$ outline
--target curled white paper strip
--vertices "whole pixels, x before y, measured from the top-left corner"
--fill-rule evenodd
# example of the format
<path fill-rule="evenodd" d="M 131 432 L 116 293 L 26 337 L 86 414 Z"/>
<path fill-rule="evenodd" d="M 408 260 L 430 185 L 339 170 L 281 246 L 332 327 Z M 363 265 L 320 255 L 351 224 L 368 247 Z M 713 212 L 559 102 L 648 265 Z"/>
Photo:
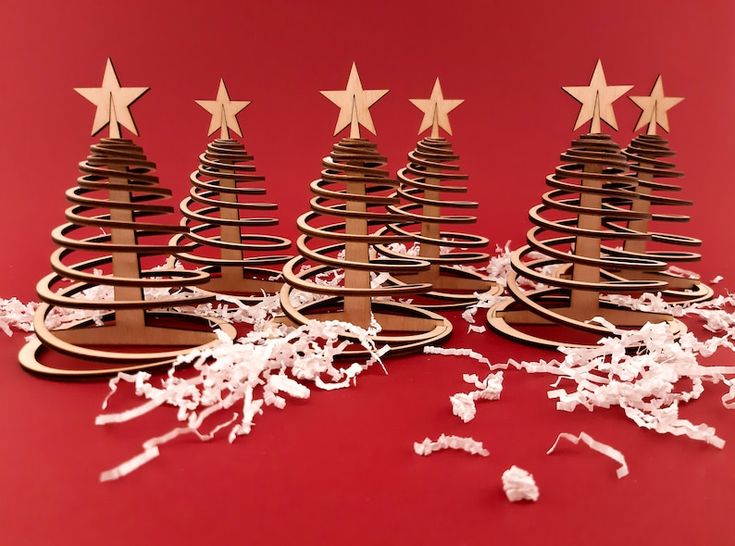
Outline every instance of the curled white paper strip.
<path fill-rule="evenodd" d="M 466 348 L 446 348 L 434 346 L 425 346 L 423 350 L 424 354 L 433 354 L 451 356 L 466 356 L 474 359 L 482 363 L 490 365 L 490 361 L 481 354 L 473 350 Z"/>
<path fill-rule="evenodd" d="M 475 454 L 483 456 L 489 456 L 489 451 L 484 448 L 482 442 L 477 441 L 470 437 L 462 437 L 451 435 L 449 436 L 442 434 L 437 440 L 433 441 L 427 437 L 421 442 L 414 442 L 414 450 L 417 455 L 426 456 L 438 451 L 449 449 L 461 450 L 471 454 Z"/>
<path fill-rule="evenodd" d="M 476 414 L 476 401 L 481 399 L 488 400 L 498 400 L 501 395 L 503 387 L 503 371 L 489 374 L 482 382 L 476 374 L 463 374 L 464 381 L 475 386 L 477 390 L 467 393 L 456 393 L 450 397 L 453 414 L 457 416 L 464 422 L 468 422 L 474 418 Z"/>
<path fill-rule="evenodd" d="M 503 489 L 509 501 L 516 502 L 524 500 L 537 501 L 539 497 L 539 489 L 533 477 L 530 473 L 523 469 L 513 465 L 502 474 L 502 479 Z"/>
<path fill-rule="evenodd" d="M 577 436 L 562 431 L 557 437 L 550 449 L 546 452 L 547 456 L 554 452 L 560 440 L 564 439 L 576 445 L 581 441 L 594 451 L 612 459 L 621 465 L 616 471 L 616 476 L 620 479 L 628 475 L 629 472 L 625 457 L 621 452 L 610 446 L 594 439 L 586 433 L 582 432 Z"/>

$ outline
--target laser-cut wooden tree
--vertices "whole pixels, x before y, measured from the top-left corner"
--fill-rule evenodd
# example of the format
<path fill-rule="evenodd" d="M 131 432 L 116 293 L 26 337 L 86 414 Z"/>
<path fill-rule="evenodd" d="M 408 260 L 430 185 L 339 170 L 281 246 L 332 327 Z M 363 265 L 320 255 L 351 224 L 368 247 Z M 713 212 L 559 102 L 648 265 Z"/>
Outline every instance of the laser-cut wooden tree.
<path fill-rule="evenodd" d="M 414 303 L 422 307 L 437 309 L 460 308 L 477 301 L 476 292 L 498 294 L 504 289 L 478 274 L 455 266 L 487 262 L 489 254 L 477 250 L 487 246 L 488 240 L 484 237 L 460 231 L 445 231 L 444 225 L 459 226 L 476 223 L 477 217 L 467 214 L 447 214 L 447 209 L 466 211 L 479 207 L 476 202 L 451 199 L 455 194 L 467 192 L 467 188 L 456 183 L 468 180 L 468 175 L 459 172 L 458 156 L 454 153 L 451 142 L 440 135 L 440 129 L 452 135 L 448 114 L 464 100 L 444 99 L 440 82 L 437 77 L 429 99 L 411 99 L 410 101 L 424 113 L 418 135 L 431 128 L 431 135 L 418 142 L 415 149 L 408 154 L 409 164 L 397 172 L 401 187 L 397 193 L 401 199 L 401 204 L 388 206 L 389 211 L 405 216 L 405 222 L 393 224 L 389 228 L 396 234 L 409 237 L 419 245 L 418 257 L 431 263 L 430 269 L 411 274 L 393 276 L 398 282 L 419 283 L 424 282 L 432 284 L 432 291 L 414 299 Z M 381 244 L 377 249 L 386 256 L 401 257 L 405 254 Z"/>
<path fill-rule="evenodd" d="M 211 275 L 210 281 L 198 288 L 217 294 L 231 296 L 249 302 L 261 301 L 264 295 L 278 292 L 283 283 L 280 279 L 280 266 L 292 257 L 274 252 L 290 248 L 291 242 L 287 239 L 276 235 L 252 233 L 253 228 L 278 225 L 278 219 L 271 217 L 254 216 L 261 211 L 275 211 L 278 205 L 264 202 L 252 202 L 252 196 L 265 194 L 266 190 L 252 185 L 264 181 L 265 177 L 256 173 L 253 157 L 246 153 L 243 143 L 230 137 L 230 132 L 243 136 L 236 117 L 251 101 L 231 101 L 224 82 L 221 79 L 216 100 L 195 101 L 212 115 L 208 135 L 220 130 L 219 138 L 209 144 L 206 151 L 200 155 L 200 166 L 190 176 L 192 185 L 189 196 L 181 202 L 180 208 L 183 215 L 182 225 L 188 228 L 187 234 L 175 236 L 172 242 L 180 247 L 189 239 L 192 246 L 187 252 L 176 254 L 183 260 L 201 267 Z"/>
<path fill-rule="evenodd" d="M 681 191 L 681 186 L 673 184 L 668 180 L 684 176 L 681 172 L 674 170 L 675 166 L 669 158 L 675 155 L 664 138 L 657 134 L 657 125 L 668 133 L 669 129 L 667 112 L 684 99 L 665 96 L 662 79 L 659 75 L 649 96 L 633 96 L 629 98 L 642 109 L 635 131 L 647 126 L 647 133 L 637 135 L 623 152 L 628 159 L 638 181 L 636 190 L 639 195 L 633 199 L 630 209 L 651 214 L 651 219 L 645 218 L 629 221 L 627 228 L 639 232 L 650 232 L 650 221 L 669 223 L 688 222 L 689 215 L 663 212 L 661 208 L 665 206 L 689 206 L 693 202 L 669 196 L 667 192 Z M 618 273 L 625 278 L 640 278 L 665 281 L 667 285 L 662 291 L 662 296 L 669 301 L 680 302 L 704 301 L 713 295 L 713 290 L 702 282 L 660 271 L 643 272 L 623 270 Z M 651 250 L 646 239 L 627 239 L 624 244 L 622 252 L 611 249 L 605 249 L 612 254 L 622 256 L 647 257 L 673 264 L 697 261 L 702 257 L 698 252 L 679 250 Z M 702 244 L 699 239 L 678 234 L 652 232 L 650 241 L 672 246 L 696 247 Z"/>
<path fill-rule="evenodd" d="M 650 213 L 630 210 L 620 206 L 638 198 L 636 177 L 630 175 L 625 157 L 610 136 L 601 132 L 601 121 L 617 129 L 612 103 L 629 90 L 631 86 L 608 86 L 599 60 L 589 86 L 563 88 L 582 105 L 574 130 L 591 120 L 591 132 L 574 139 L 571 146 L 560 156 L 564 162 L 546 180 L 551 189 L 542 196 L 542 203 L 532 208 L 528 213 L 534 226 L 527 234 L 527 245 L 515 251 L 511 258 L 512 271 L 507 280 L 511 297 L 489 309 L 487 317 L 490 326 L 500 333 L 521 341 L 544 346 L 572 345 L 577 346 L 594 345 L 599 337 L 611 335 L 602 325 L 587 322 L 599 315 L 619 328 L 637 328 L 648 322 L 671 321 L 675 332 L 685 331 L 684 325 L 669 315 L 634 311 L 605 301 L 606 294 L 632 294 L 659 290 L 667 285 L 661 280 L 625 279 L 615 274 L 615 270 L 660 271 L 667 267 L 665 262 L 647 257 L 617 257 L 601 251 L 605 240 L 646 240 L 652 236 L 647 232 L 621 231 L 615 224 L 650 218 Z M 527 292 L 518 283 L 519 275 L 547 287 Z M 570 267 L 567 275 L 553 275 L 549 269 Z M 540 253 L 542 258 L 529 257 L 533 251 Z"/>
<path fill-rule="evenodd" d="M 120 125 L 138 135 L 129 108 L 148 88 L 121 88 L 113 66 L 108 58 L 102 87 L 75 89 L 97 107 L 92 136 L 109 125 L 109 136 L 92 145 L 89 156 L 81 164 L 78 185 L 65 192 L 71 205 L 66 211 L 67 222 L 52 231 L 52 238 L 59 247 L 51 256 L 52 273 L 40 280 L 37 289 L 41 301 L 34 319 L 36 337 L 26 344 L 19 354 L 21 365 L 31 372 L 59 378 L 87 377 L 142 369 L 169 363 L 179 355 L 192 349 L 216 343 L 217 335 L 204 318 L 164 310 L 171 307 L 212 301 L 213 296 L 197 294 L 184 298 L 167 290 L 203 284 L 209 279 L 205 272 L 146 269 L 141 262 L 151 257 L 169 255 L 180 248 L 166 242 L 171 233 L 185 231 L 180 225 L 152 222 L 153 218 L 173 213 L 174 207 L 157 202 L 172 193 L 160 186 L 153 162 L 148 161 L 141 148 L 128 139 L 121 138 Z M 104 313 L 61 328 L 49 328 L 45 321 L 58 308 Z M 50 366 L 40 358 L 46 349 L 81 359 L 73 365 Z M 226 324 L 219 324 L 228 336 L 235 337 L 234 327 Z M 97 256 L 78 261 L 78 253 Z"/>
<path fill-rule="evenodd" d="M 451 333 L 451 324 L 438 314 L 406 304 L 378 298 L 393 297 L 408 297 L 430 290 L 431 285 L 427 283 L 373 286 L 375 279 L 370 274 L 413 272 L 430 267 L 428 262 L 409 258 L 379 258 L 373 245 L 409 239 L 376 234 L 375 225 L 379 228 L 402 218 L 384 208 L 399 201 L 392 195 L 398 184 L 383 168 L 387 160 L 379 154 L 375 143 L 360 137 L 360 125 L 375 135 L 370 109 L 388 90 L 364 90 L 354 63 L 345 90 L 321 92 L 341 109 L 334 135 L 349 127 L 351 134 L 334 145 L 331 154 L 324 158 L 321 177 L 312 183 L 311 211 L 298 218 L 297 223 L 302 234 L 296 242 L 300 254 L 285 265 L 283 271 L 286 282 L 281 292 L 281 303 L 286 317 L 296 324 L 304 324 L 312 319 L 345 321 L 369 329 L 373 317 L 383 330 L 372 336 L 378 345 L 388 344 L 394 352 L 416 349 L 424 345 L 441 341 Z M 299 305 L 292 303 L 294 289 L 315 295 L 318 299 Z M 320 277 L 340 278 L 344 278 L 335 286 L 319 282 Z M 347 354 L 353 356 L 365 353 L 359 346 L 352 346 Z M 309 269 L 303 266 L 317 264 Z"/>

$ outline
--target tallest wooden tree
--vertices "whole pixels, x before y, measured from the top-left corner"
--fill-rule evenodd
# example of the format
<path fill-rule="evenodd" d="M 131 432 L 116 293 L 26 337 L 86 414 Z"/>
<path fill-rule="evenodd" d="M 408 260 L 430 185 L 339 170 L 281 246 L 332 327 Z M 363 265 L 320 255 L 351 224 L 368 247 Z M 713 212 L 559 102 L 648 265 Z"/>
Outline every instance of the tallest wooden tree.
<path fill-rule="evenodd" d="M 609 135 L 602 132 L 602 121 L 617 130 L 612 103 L 632 87 L 607 85 L 601 62 L 598 61 L 589 85 L 563 88 L 582 105 L 574 130 L 591 121 L 591 131 L 574 139 L 570 147 L 561 154 L 562 163 L 545 180 L 551 189 L 542 196 L 542 203 L 529 210 L 529 216 L 534 225 L 527 233 L 527 245 L 514 252 L 511 258 L 512 271 L 506 281 L 511 298 L 492 307 L 488 313 L 488 322 L 496 331 L 518 340 L 546 346 L 570 345 L 593 346 L 600 337 L 610 335 L 609 330 L 591 320 L 599 316 L 620 328 L 638 328 L 649 322 L 671 321 L 675 332 L 685 330 L 684 325 L 668 315 L 636 311 L 612 304 L 606 296 L 615 294 L 634 295 L 646 291 L 656 291 L 666 286 L 666 281 L 640 278 L 643 271 L 661 271 L 667 267 L 664 261 L 648 257 L 618 256 L 605 252 L 603 242 L 608 241 L 651 240 L 650 232 L 620 229 L 627 223 L 651 218 L 650 212 L 633 210 L 630 204 L 640 197 L 637 178 L 631 174 L 625 156 Z M 523 277 L 545 286 L 533 291 L 521 289 L 517 277 Z M 617 272 L 622 269 L 638 272 L 629 279 L 623 278 Z M 560 275 L 551 274 L 552 270 L 567 271 Z"/>
<path fill-rule="evenodd" d="M 93 136 L 109 125 L 109 136 L 92 145 L 87 159 L 80 163 L 81 177 L 65 194 L 71 205 L 64 213 L 68 222 L 53 230 L 51 236 L 59 248 L 50 256 L 53 272 L 37 282 L 37 290 L 42 303 L 38 306 L 34 321 L 35 336 L 19 353 L 20 362 L 28 370 L 39 374 L 64 378 L 102 375 L 159 366 L 194 348 L 216 343 L 218 338 L 208 320 L 166 310 L 172 307 L 212 301 L 213 296 L 200 292 L 183 295 L 179 289 L 205 284 L 210 276 L 203 272 L 158 269 L 161 259 L 184 249 L 168 242 L 170 235 L 187 229 L 172 221 L 173 206 L 159 202 L 172 192 L 161 186 L 155 172 L 155 166 L 134 142 L 121 136 L 120 126 L 138 135 L 129 108 L 148 88 L 121 88 L 112 63 L 108 59 L 101 87 L 75 90 L 96 106 Z M 46 323 L 61 310 L 88 317 L 57 328 Z M 83 360 L 78 361 L 51 359 L 42 356 L 46 349 Z M 233 338 L 236 331 L 230 325 L 219 324 Z"/>
<path fill-rule="evenodd" d="M 407 242 L 409 238 L 377 233 L 380 229 L 391 223 L 403 220 L 403 216 L 387 211 L 386 206 L 399 203 L 394 193 L 398 184 L 384 168 L 386 161 L 373 142 L 360 136 L 360 126 L 375 134 L 370 109 L 388 90 L 364 90 L 354 63 L 345 90 L 321 92 L 341 109 L 334 135 L 349 127 L 350 134 L 334 145 L 330 154 L 323 159 L 321 177 L 311 183 L 311 210 L 298 218 L 297 225 L 302 233 L 296 244 L 300 255 L 284 265 L 283 274 L 287 283 L 281 291 L 281 303 L 286 317 L 296 324 L 304 324 L 312 320 L 341 320 L 370 330 L 370 335 L 378 345 L 388 344 L 393 351 L 405 351 L 443 340 L 451 331 L 451 324 L 441 316 L 408 304 L 387 300 L 390 296 L 408 298 L 431 289 L 430 283 L 383 284 L 388 274 L 413 273 L 429 267 L 429 262 L 410 258 L 379 258 L 374 245 L 400 241 Z M 296 291 L 305 292 L 312 301 L 300 302 L 294 298 Z M 353 355 L 366 353 L 356 344 L 346 353 Z"/>

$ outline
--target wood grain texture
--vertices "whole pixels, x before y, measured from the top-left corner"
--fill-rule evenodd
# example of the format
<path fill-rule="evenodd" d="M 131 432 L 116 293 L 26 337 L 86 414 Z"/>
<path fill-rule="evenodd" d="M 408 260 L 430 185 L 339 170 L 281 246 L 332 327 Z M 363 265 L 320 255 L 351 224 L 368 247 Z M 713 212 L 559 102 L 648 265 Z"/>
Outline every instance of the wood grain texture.
<path fill-rule="evenodd" d="M 552 190 L 542 195 L 542 203 L 528 211 L 534 226 L 527 234 L 527 245 L 515 251 L 511 259 L 512 270 L 507 279 L 511 298 L 492 307 L 487 316 L 489 325 L 499 333 L 524 342 L 551 347 L 561 345 L 592 346 L 599 337 L 610 335 L 608 329 L 589 321 L 599 315 L 619 328 L 637 328 L 648 322 L 669 321 L 675 325 L 675 331 L 684 332 L 686 326 L 669 315 L 635 311 L 608 303 L 602 296 L 609 294 L 635 294 L 663 290 L 667 285 L 666 281 L 638 278 L 626 279 L 615 273 L 622 268 L 637 272 L 665 270 L 667 263 L 653 257 L 629 255 L 612 255 L 601 251 L 605 240 L 650 240 L 651 233 L 619 229 L 619 225 L 635 220 L 650 219 L 650 213 L 629 209 L 630 203 L 639 196 L 637 192 L 638 180 L 629 174 L 627 162 L 620 149 L 607 134 L 584 134 L 573 141 L 571 147 L 561 155 L 563 162 L 545 181 Z M 535 290 L 522 287 L 519 281 L 521 277 L 546 286 Z M 552 272 L 556 268 L 561 268 L 569 274 L 557 275 Z M 527 326 L 544 326 L 543 331 L 529 330 Z"/>
<path fill-rule="evenodd" d="M 476 293 L 501 294 L 502 288 L 481 275 L 455 266 L 486 263 L 490 256 L 482 250 L 488 245 L 488 238 L 463 231 L 447 230 L 444 226 L 461 227 L 477 222 L 476 216 L 466 213 L 479 207 L 477 202 L 461 200 L 451 198 L 467 192 L 467 186 L 457 184 L 468 180 L 468 175 L 459 172 L 459 157 L 455 154 L 449 141 L 440 137 L 427 137 L 418 142 L 416 148 L 408 154 L 408 165 L 398 171 L 400 186 L 396 194 L 400 200 L 400 204 L 388 206 L 389 211 L 403 217 L 403 221 L 392 224 L 386 229 L 402 238 L 411 238 L 406 245 L 419 244 L 418 258 L 430 262 L 429 269 L 409 274 L 393 274 L 392 279 L 398 283 L 431 283 L 432 290 L 415 298 L 413 303 L 427 309 L 441 309 L 462 308 L 477 301 Z M 380 254 L 396 258 L 406 257 L 405 253 L 385 245 L 377 245 Z"/>
<path fill-rule="evenodd" d="M 376 244 L 408 240 L 408 238 L 376 233 L 375 229 L 404 218 L 387 210 L 385 206 L 398 203 L 398 198 L 392 195 L 398 184 L 383 167 L 387 160 L 379 154 L 375 144 L 365 139 L 344 138 L 334 146 L 330 155 L 324 158 L 321 177 L 311 183 L 311 210 L 298 218 L 297 225 L 302 233 L 296 244 L 300 254 L 284 266 L 283 273 L 286 283 L 281 292 L 281 302 L 286 318 L 294 324 L 304 324 L 312 319 L 346 321 L 366 329 L 371 327 L 373 317 L 383 329 L 371 337 L 379 345 L 389 344 L 393 353 L 418 349 L 426 344 L 440 342 L 451 333 L 451 323 L 437 314 L 406 304 L 383 300 L 388 296 L 406 298 L 431 289 L 430 283 L 372 286 L 371 274 L 413 272 L 429 268 L 429 262 L 410 258 L 383 258 L 378 256 L 374 248 Z M 363 348 L 354 343 L 345 356 L 350 357 L 367 354 Z M 299 292 L 313 295 L 306 301 L 298 302 Z M 323 282 L 337 279 L 336 285 Z"/>
<path fill-rule="evenodd" d="M 119 124 L 135 133 L 135 127 L 127 107 L 144 92 L 145 88 L 121 89 L 109 59 L 102 87 L 97 89 L 77 89 L 80 93 L 97 106 L 94 133 L 109 125 L 111 137 L 92 145 L 86 161 L 80 163 L 81 177 L 65 194 L 71 205 L 64 213 L 68 222 L 52 230 L 52 239 L 59 247 L 51 256 L 52 272 L 37 283 L 37 291 L 41 301 L 34 318 L 35 337 L 19 353 L 20 364 L 30 372 L 53 378 L 88 378 L 167 365 L 193 348 L 210 346 L 218 342 L 217 332 L 211 328 L 212 321 L 227 335 L 235 337 L 233 326 L 170 310 L 176 307 L 209 302 L 214 297 L 204 292 L 181 294 L 179 289 L 205 284 L 210 276 L 202 271 L 184 271 L 145 265 L 152 257 L 167 256 L 184 249 L 166 241 L 170 235 L 187 231 L 185 226 L 157 221 L 171 216 L 173 206 L 159 202 L 171 195 L 171 191 L 160 186 L 154 163 L 148 160 L 142 149 L 130 140 L 119 138 Z M 56 310 L 79 310 L 80 320 L 55 328 L 47 326 Z M 73 357 L 73 362 L 49 366 L 46 353 L 51 351 Z"/>
<path fill-rule="evenodd" d="M 216 295 L 225 295 L 249 303 L 256 303 L 269 294 L 276 294 L 281 289 L 280 266 L 290 259 L 291 255 L 277 252 L 291 248 L 291 241 L 278 235 L 258 232 L 259 228 L 278 226 L 278 219 L 274 216 L 278 204 L 255 200 L 267 192 L 262 186 L 265 176 L 257 174 L 252 155 L 248 154 L 240 141 L 229 138 L 229 130 L 242 134 L 235 116 L 249 101 L 231 101 L 222 81 L 216 101 L 197 101 L 200 105 L 207 102 L 207 109 L 213 115 L 209 134 L 219 129 L 224 137 L 211 142 L 199 158 L 199 166 L 190 176 L 191 185 L 189 196 L 181 201 L 180 208 L 183 218 L 180 222 L 186 233 L 175 235 L 171 244 L 187 247 L 185 251 L 176 253 L 180 259 L 201 268 L 211 275 L 209 281 L 198 288 Z"/>

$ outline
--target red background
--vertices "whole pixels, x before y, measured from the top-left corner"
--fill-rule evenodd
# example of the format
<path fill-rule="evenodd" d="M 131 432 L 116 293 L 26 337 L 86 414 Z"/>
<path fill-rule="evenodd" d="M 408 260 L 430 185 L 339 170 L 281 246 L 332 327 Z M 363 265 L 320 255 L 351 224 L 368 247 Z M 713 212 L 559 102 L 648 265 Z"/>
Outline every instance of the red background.
<path fill-rule="evenodd" d="M 657 74 L 662 72 L 667 92 L 687 99 L 670 112 L 671 138 L 687 195 L 696 201 L 686 232 L 704 239 L 704 260 L 696 268 L 707 278 L 723 273 L 726 287 L 734 272 L 728 223 L 732 210 L 728 160 L 733 150 L 735 5 L 727 1 L 583 2 L 208 2 L 6 2 L 2 6 L 3 31 L 0 36 L 3 83 L 1 107 L 4 210 L 0 222 L 5 258 L 0 265 L 0 296 L 35 299 L 34 282 L 49 271 L 50 229 L 63 222 L 64 190 L 75 183 L 77 163 L 86 156 L 94 107 L 71 90 L 100 84 L 106 56 L 113 57 L 122 85 L 153 88 L 133 108 L 141 144 L 178 200 L 187 193 L 189 173 L 207 142 L 208 115 L 192 100 L 214 98 L 219 77 L 225 78 L 233 98 L 254 101 L 240 116 L 246 145 L 269 182 L 269 193 L 281 206 L 282 234 L 295 236 L 294 220 L 307 206 L 308 182 L 318 175 L 321 157 L 329 152 L 337 109 L 316 91 L 343 88 L 353 59 L 367 88 L 392 90 L 372 110 L 379 148 L 397 169 L 415 143 L 421 115 L 406 99 L 428 97 L 435 76 L 441 77 L 446 97 L 467 99 L 452 115 L 455 145 L 482 208 L 476 231 L 499 243 L 521 244 L 528 225 L 526 212 L 544 190 L 544 180 L 571 139 L 578 104 L 560 91 L 560 85 L 585 85 L 599 56 L 610 84 L 635 84 L 633 94 L 647 94 Z M 119 483 L 98 484 L 98 473 L 137 452 L 142 441 L 173 426 L 173 414 L 164 411 L 132 423 L 102 429 L 92 424 L 107 387 L 102 383 L 60 384 L 29 377 L 18 368 L 15 355 L 23 340 L 20 334 L 0 344 L 5 359 L 0 382 L 0 543 L 19 544 L 372 543 L 376 544 L 585 543 L 731 544 L 733 452 L 638 429 L 618 411 L 560 413 L 544 395 L 550 378 L 508 372 L 501 402 L 480 404 L 477 418 L 466 426 L 452 416 L 447 396 L 463 389 L 461 373 L 482 373 L 482 367 L 466 360 L 415 356 L 389 361 L 389 377 L 375 369 L 362 377 L 356 390 L 320 394 L 259 417 L 254 433 L 229 446 L 223 437 L 205 445 L 186 438 L 162 448 L 162 457 Z M 626 453 L 632 475 L 618 482 L 611 462 L 582 448 L 566 447 L 550 458 L 543 454 L 558 432 L 584 430 Z M 412 454 L 411 442 L 443 433 L 475 436 L 492 451 L 489 459 L 444 452 L 425 459 Z M 495 360 L 552 356 L 490 335 L 467 335 L 460 319 L 450 346 L 471 346 Z M 500 474 L 513 463 L 535 473 L 542 499 L 533 505 L 508 504 L 500 487 Z M 720 387 L 714 387 L 682 415 L 714 425 L 726 440 L 735 440 L 733 420 L 719 404 Z M 616 102 L 620 145 L 628 143 L 639 111 L 628 99 Z"/>

